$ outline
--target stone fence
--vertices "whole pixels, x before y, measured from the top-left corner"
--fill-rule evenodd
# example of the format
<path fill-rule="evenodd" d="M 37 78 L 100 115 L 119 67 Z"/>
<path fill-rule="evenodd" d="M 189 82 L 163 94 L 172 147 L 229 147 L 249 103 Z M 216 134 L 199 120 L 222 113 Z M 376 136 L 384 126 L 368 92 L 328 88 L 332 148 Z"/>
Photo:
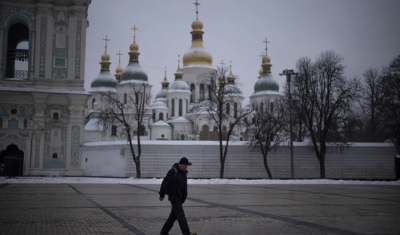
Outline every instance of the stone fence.
<path fill-rule="evenodd" d="M 218 142 L 210 141 L 143 141 L 142 146 L 141 169 L 142 177 L 163 177 L 175 162 L 178 162 L 181 157 L 187 157 L 192 164 L 188 169 L 190 178 L 218 178 L 220 170 L 219 151 Z M 354 143 L 345 148 L 329 147 L 325 162 L 326 178 L 331 179 L 396 179 L 395 161 L 396 153 L 395 149 L 391 144 L 381 143 Z M 126 142 L 115 141 L 113 142 L 89 142 L 84 144 L 82 148 L 82 169 L 86 176 L 136 177 L 135 165 Z M 262 154 L 258 151 L 253 151 L 242 142 L 235 142 L 229 147 L 225 167 L 224 178 L 268 178 L 263 162 Z M 299 179 L 319 178 L 319 162 L 311 147 L 303 143 L 294 143 L 294 178 Z M 276 151 L 269 152 L 268 162 L 273 178 L 278 179 L 288 179 L 291 175 L 290 152 L 288 147 L 280 147 Z"/>

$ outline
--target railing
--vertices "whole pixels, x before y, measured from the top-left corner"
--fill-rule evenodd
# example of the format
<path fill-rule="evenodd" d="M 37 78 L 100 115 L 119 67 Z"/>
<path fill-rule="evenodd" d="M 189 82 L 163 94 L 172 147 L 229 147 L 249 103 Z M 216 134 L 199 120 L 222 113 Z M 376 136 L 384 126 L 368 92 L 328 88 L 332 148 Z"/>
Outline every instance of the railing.
<path fill-rule="evenodd" d="M 15 70 L 14 73 L 14 77 L 15 79 L 26 80 L 28 79 L 28 71 L 26 70 Z"/>
<path fill-rule="evenodd" d="M 7 59 L 22 61 L 27 61 L 29 58 L 29 50 L 20 49 L 16 49 L 14 50 L 8 50 L 7 53 Z"/>

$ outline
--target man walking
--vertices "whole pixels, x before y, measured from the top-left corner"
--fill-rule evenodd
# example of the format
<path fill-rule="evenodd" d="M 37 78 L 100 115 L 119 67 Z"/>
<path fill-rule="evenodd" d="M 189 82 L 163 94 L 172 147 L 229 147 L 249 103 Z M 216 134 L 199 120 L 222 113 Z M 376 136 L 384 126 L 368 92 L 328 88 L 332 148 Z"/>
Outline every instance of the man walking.
<path fill-rule="evenodd" d="M 179 224 L 181 230 L 183 235 L 198 235 L 195 233 L 191 233 L 188 225 L 182 205 L 185 201 L 187 197 L 187 175 L 188 171 L 186 170 L 189 163 L 187 158 L 183 157 L 179 162 L 174 164 L 173 166 L 168 172 L 161 185 L 159 194 L 160 196 L 159 200 L 163 201 L 165 194 L 168 194 L 168 199 L 172 205 L 172 209 L 170 214 L 167 220 L 161 230 L 161 235 L 169 235 L 168 231 L 169 232 L 173 226 L 175 220 L 178 220 Z"/>

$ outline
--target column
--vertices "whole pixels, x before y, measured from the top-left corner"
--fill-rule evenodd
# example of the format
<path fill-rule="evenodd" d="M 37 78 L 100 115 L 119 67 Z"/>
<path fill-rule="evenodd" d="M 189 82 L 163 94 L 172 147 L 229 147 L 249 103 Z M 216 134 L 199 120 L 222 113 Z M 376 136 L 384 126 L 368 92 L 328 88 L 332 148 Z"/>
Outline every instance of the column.
<path fill-rule="evenodd" d="M 39 165 L 39 169 L 43 169 L 44 153 L 44 149 L 45 135 L 45 131 L 41 131 L 40 134 L 40 152 Z"/>

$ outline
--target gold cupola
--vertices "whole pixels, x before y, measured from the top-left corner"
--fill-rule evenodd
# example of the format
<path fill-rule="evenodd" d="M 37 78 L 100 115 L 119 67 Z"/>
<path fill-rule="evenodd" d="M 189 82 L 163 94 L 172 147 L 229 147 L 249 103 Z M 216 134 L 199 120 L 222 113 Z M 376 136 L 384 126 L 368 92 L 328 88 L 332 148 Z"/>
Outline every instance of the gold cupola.
<path fill-rule="evenodd" d="M 138 61 L 139 59 L 138 60 L 140 53 L 138 52 L 139 48 L 139 47 L 135 40 L 136 38 L 136 30 L 138 30 L 138 29 L 135 24 L 134 27 L 132 29 L 134 32 L 134 37 L 133 42 L 130 46 L 130 52 L 128 53 L 130 56 L 130 61 Z"/>
<path fill-rule="evenodd" d="M 235 78 L 232 72 L 232 61 L 230 61 L 230 72 L 227 78 L 227 83 L 230 84 L 235 84 Z"/>
<path fill-rule="evenodd" d="M 202 31 L 203 27 L 203 23 L 198 20 L 198 5 L 201 4 L 196 1 L 194 4 L 196 5 L 196 20 L 192 22 L 192 32 L 191 30 L 192 38 L 192 45 L 190 49 L 184 54 L 183 59 L 183 67 L 212 67 L 213 60 L 211 55 L 207 52 L 203 46 L 203 37 L 204 31 Z"/>
<path fill-rule="evenodd" d="M 121 75 L 123 71 L 123 69 L 120 64 L 121 59 L 120 59 L 123 54 L 119 51 L 120 52 L 116 54 L 119 56 L 119 63 L 117 69 L 116 67 L 116 72 L 115 76 L 118 82 L 122 81 L 121 80 Z"/>
<path fill-rule="evenodd" d="M 100 64 L 101 66 L 101 70 L 109 71 L 110 67 L 110 57 L 107 53 L 107 42 L 111 40 L 107 38 L 107 35 L 105 39 L 103 39 L 105 42 L 105 51 L 103 55 L 101 56 L 101 60 Z"/>
<path fill-rule="evenodd" d="M 168 88 L 169 83 L 167 78 L 166 71 L 167 73 L 166 68 L 165 66 L 165 75 L 163 81 L 161 82 L 163 90 L 164 88 Z"/>

